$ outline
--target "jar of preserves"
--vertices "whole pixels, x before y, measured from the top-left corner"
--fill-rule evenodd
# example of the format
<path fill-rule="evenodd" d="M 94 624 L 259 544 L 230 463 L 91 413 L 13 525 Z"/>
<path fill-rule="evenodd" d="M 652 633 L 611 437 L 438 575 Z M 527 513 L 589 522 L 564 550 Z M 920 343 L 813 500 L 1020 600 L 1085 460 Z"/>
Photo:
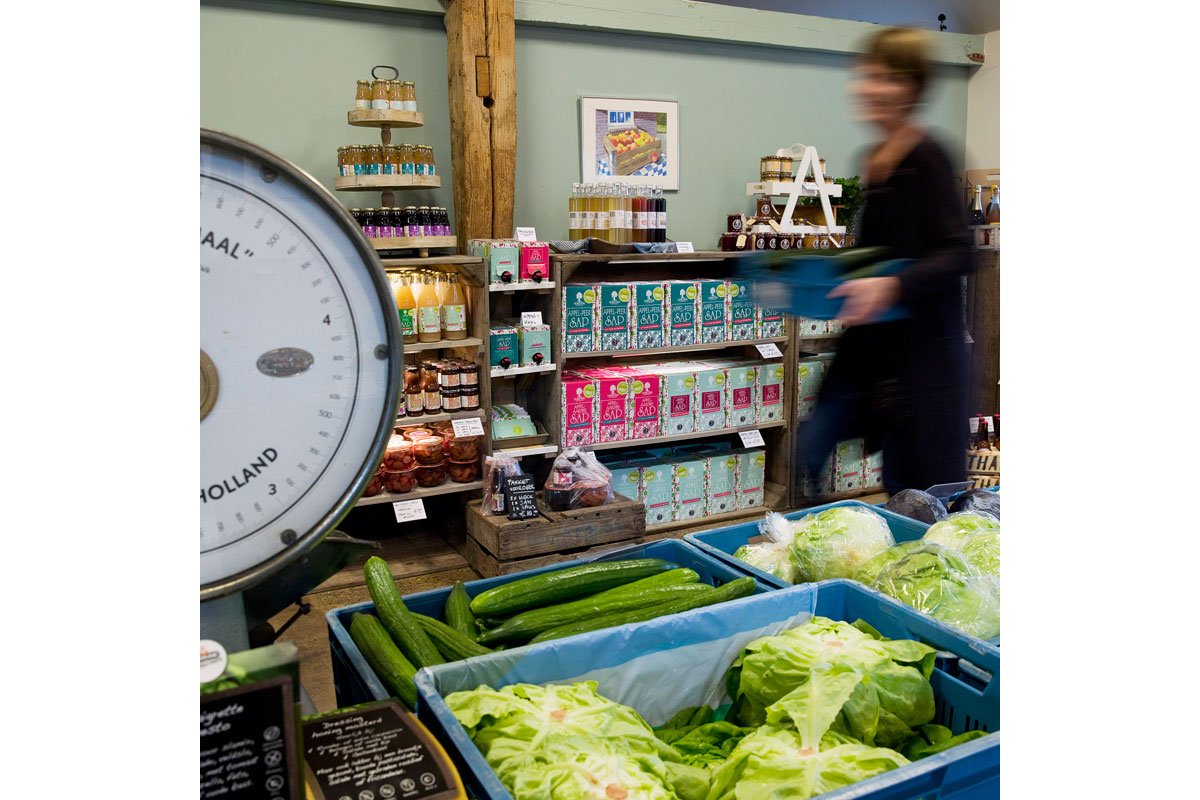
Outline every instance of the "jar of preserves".
<path fill-rule="evenodd" d="M 461 405 L 463 411 L 477 410 L 480 405 L 480 398 L 478 386 L 464 386 L 459 389 Z"/>
<path fill-rule="evenodd" d="M 367 155 L 365 146 L 361 145 L 351 145 L 349 148 L 348 157 L 349 163 L 353 168 L 353 175 L 363 175 L 367 174 Z"/>
<path fill-rule="evenodd" d="M 445 437 L 453 435 L 453 423 L 450 421 L 439 421 L 431 424 L 430 427 L 435 434 Z"/>
<path fill-rule="evenodd" d="M 367 148 L 366 162 L 367 160 L 367 175 L 377 175 L 382 174 L 383 164 L 382 145 L 369 145 Z"/>
<path fill-rule="evenodd" d="M 445 438 L 445 449 L 448 458 L 453 461 L 479 460 L 482 436 L 466 436 L 462 437 L 451 435 Z"/>
<path fill-rule="evenodd" d="M 574 489 L 577 505 L 585 507 L 593 507 L 607 504 L 611 498 L 611 489 L 608 481 L 598 480 L 593 481 L 580 481 L 574 484 Z"/>
<path fill-rule="evenodd" d="M 383 156 L 383 170 L 382 174 L 389 175 L 399 175 L 400 165 L 398 147 L 386 144 L 382 146 Z"/>
<path fill-rule="evenodd" d="M 371 108 L 371 85 L 370 81 L 364 80 L 357 80 L 356 87 L 355 110 L 366 110 Z"/>
<path fill-rule="evenodd" d="M 400 157 L 402 170 L 402 174 L 410 176 L 416 174 L 416 154 L 414 146 L 407 143 L 400 144 Z"/>
<path fill-rule="evenodd" d="M 404 110 L 413 112 L 417 111 L 417 103 L 415 89 L 415 83 L 411 81 L 404 81 L 402 87 L 402 96 L 404 104 Z"/>
<path fill-rule="evenodd" d="M 441 363 L 439 375 L 440 377 L 440 383 L 443 389 L 450 388 L 457 388 L 461 385 L 460 376 L 460 366 L 455 362 L 451 361 Z"/>
<path fill-rule="evenodd" d="M 461 404 L 460 389 L 456 387 L 443 387 L 441 390 L 441 400 L 443 410 L 448 413 L 461 411 Z"/>
<path fill-rule="evenodd" d="M 389 80 L 374 79 L 371 85 L 371 106 L 372 110 L 388 110 L 389 106 L 388 86 Z"/>
<path fill-rule="evenodd" d="M 371 497 L 377 495 L 383 490 L 385 483 L 384 473 L 378 470 L 369 480 L 363 494 L 364 497 Z"/>
<path fill-rule="evenodd" d="M 409 492 L 415 488 L 417 467 L 413 467 L 405 470 L 387 471 L 383 472 L 385 485 L 388 492 L 394 494 L 401 494 Z"/>
<path fill-rule="evenodd" d="M 416 472 L 416 480 L 418 485 L 425 488 L 429 488 L 441 485 L 446 479 L 446 470 L 445 463 L 443 462 L 433 465 L 422 465 L 417 467 Z"/>
<path fill-rule="evenodd" d="M 479 365 L 474 363 L 465 363 L 460 366 L 459 374 L 460 380 L 460 386 L 467 387 L 477 387 L 479 383 Z"/>
<path fill-rule="evenodd" d="M 448 460 L 446 463 L 446 469 L 452 482 L 461 483 L 468 483 L 479 479 L 480 471 L 480 465 L 478 459 L 464 461 Z"/>
<path fill-rule="evenodd" d="M 434 362 L 426 361 L 421 364 L 421 386 L 424 393 L 425 410 L 431 412 L 441 411 L 441 394 L 437 367 Z"/>
<path fill-rule="evenodd" d="M 414 365 L 405 366 L 404 407 L 407 416 L 420 416 L 423 412 L 423 391 L 421 385 L 420 372 L 418 367 Z"/>
<path fill-rule="evenodd" d="M 397 80 L 388 81 L 389 110 L 395 111 L 404 109 L 402 82 Z"/>
<path fill-rule="evenodd" d="M 386 470 L 402 470 L 411 468 L 416 465 L 412 442 L 406 439 L 401 435 L 393 435 L 389 440 L 382 462 L 382 468 Z"/>
<path fill-rule="evenodd" d="M 432 465 L 441 463 L 444 458 L 444 438 L 431 433 L 424 437 L 413 440 L 415 458 L 418 465 Z"/>
<path fill-rule="evenodd" d="M 411 442 L 415 442 L 435 435 L 431 429 L 427 427 L 416 426 L 402 429 L 402 436 Z"/>

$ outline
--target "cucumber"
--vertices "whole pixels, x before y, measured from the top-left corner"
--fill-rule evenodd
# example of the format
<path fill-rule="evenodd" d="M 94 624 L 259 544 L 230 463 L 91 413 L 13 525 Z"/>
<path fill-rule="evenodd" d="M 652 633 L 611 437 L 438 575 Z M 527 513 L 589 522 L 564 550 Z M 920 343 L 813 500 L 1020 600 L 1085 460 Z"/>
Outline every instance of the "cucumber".
<path fill-rule="evenodd" d="M 416 709 L 417 693 L 413 678 L 417 670 L 403 655 L 378 618 L 369 614 L 355 613 L 352 617 L 350 627 L 351 638 L 363 654 L 371 668 L 387 688 L 411 710 Z"/>
<path fill-rule="evenodd" d="M 624 561 L 590 563 L 524 578 L 483 592 L 471 601 L 471 611 L 478 616 L 497 616 L 561 602 L 608 589 L 667 571 L 675 566 L 660 559 L 632 559 Z"/>
<path fill-rule="evenodd" d="M 386 562 L 377 556 L 371 556 L 364 567 L 365 580 L 379 618 L 388 632 L 405 655 L 418 668 L 446 663 L 435 646 L 404 604 Z"/>
<path fill-rule="evenodd" d="M 552 606 L 528 610 L 513 617 L 498 627 L 484 632 L 477 640 L 482 644 L 510 640 L 526 641 L 538 633 L 575 622 L 580 622 L 602 615 L 642 608 L 692 596 L 710 593 L 716 590 L 706 584 L 690 583 L 637 589 L 634 584 L 582 599 Z"/>
<path fill-rule="evenodd" d="M 465 637 L 473 640 L 476 634 L 475 618 L 470 609 L 470 599 L 463 582 L 457 581 L 454 585 L 446 601 L 444 611 L 445 622 Z"/>
<path fill-rule="evenodd" d="M 661 586 L 675 586 L 687 584 L 693 584 L 699 582 L 699 575 L 694 570 L 687 568 L 676 568 L 653 576 L 609 589 L 592 596 L 592 600 L 625 592 L 630 590 L 651 588 Z"/>
<path fill-rule="evenodd" d="M 626 624 L 634 622 L 640 622 L 750 595 L 755 590 L 755 579 L 747 576 L 730 582 L 707 593 L 695 595 L 657 605 L 634 610 L 598 616 L 583 621 L 557 627 L 538 634 L 530 643 L 535 643 Z"/>
<path fill-rule="evenodd" d="M 412 613 L 415 620 L 433 642 L 440 653 L 448 662 L 457 661 L 491 652 L 488 648 L 461 634 L 455 629 L 440 621 L 422 614 Z"/>

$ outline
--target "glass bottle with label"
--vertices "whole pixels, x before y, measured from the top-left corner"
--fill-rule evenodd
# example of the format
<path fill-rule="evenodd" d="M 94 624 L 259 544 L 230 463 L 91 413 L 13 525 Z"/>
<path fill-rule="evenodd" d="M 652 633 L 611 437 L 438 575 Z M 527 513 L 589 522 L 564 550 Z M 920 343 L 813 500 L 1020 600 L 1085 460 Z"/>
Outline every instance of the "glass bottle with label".
<path fill-rule="evenodd" d="M 427 276 L 422 279 L 418 294 L 416 298 L 417 308 L 418 342 L 438 342 L 441 338 L 440 307 L 435 286 L 430 278 Z"/>
<path fill-rule="evenodd" d="M 376 79 L 371 83 L 371 106 L 372 110 L 387 110 L 389 106 L 388 85 L 389 81 Z"/>
<path fill-rule="evenodd" d="M 371 108 L 371 83 L 366 80 L 358 80 L 356 87 L 355 110 L 366 110 Z"/>
<path fill-rule="evenodd" d="M 402 95 L 402 83 L 397 80 L 388 81 L 388 88 L 389 110 L 395 111 L 398 110 L 403 110 L 404 105 Z"/>
<path fill-rule="evenodd" d="M 994 185 L 991 188 L 991 196 L 985 218 L 986 224 L 993 225 L 998 225 L 1000 222 L 1000 205 L 999 190 L 998 186 Z"/>
<path fill-rule="evenodd" d="M 403 341 L 406 344 L 416 343 L 418 339 L 416 323 L 416 311 L 417 305 L 409 283 L 409 276 L 400 274 L 395 291 L 395 299 L 398 310 Z"/>
<path fill-rule="evenodd" d="M 417 102 L 415 88 L 415 83 L 411 81 L 405 81 L 402 87 L 402 95 L 404 103 L 404 110 L 413 112 L 417 111 Z"/>
<path fill-rule="evenodd" d="M 630 186 L 625 186 L 623 193 L 623 210 L 624 214 L 623 225 L 623 241 L 627 243 L 634 241 L 633 234 L 633 197 L 634 187 Z"/>
<path fill-rule="evenodd" d="M 569 215 L 569 241 L 575 241 L 581 238 L 579 234 L 579 205 L 580 185 L 576 183 L 572 185 L 572 192 L 570 196 L 568 205 Z"/>
<path fill-rule="evenodd" d="M 405 368 L 404 399 L 406 416 L 420 416 L 424 411 L 424 399 L 419 367 L 408 364 Z"/>
<path fill-rule="evenodd" d="M 618 243 L 620 239 L 620 233 L 623 222 L 623 212 L 619 192 L 619 185 L 609 185 L 606 206 L 608 213 L 608 231 L 607 240 L 612 243 Z"/>
<path fill-rule="evenodd" d="M 973 227 L 985 224 L 985 217 L 982 205 L 982 185 L 976 185 L 974 188 L 974 199 L 970 217 L 970 223 Z"/>
<path fill-rule="evenodd" d="M 656 215 L 656 228 L 654 241 L 661 242 L 667 241 L 666 230 L 667 221 L 666 208 L 666 202 L 661 185 L 654 188 L 654 200 Z"/>
<path fill-rule="evenodd" d="M 595 193 L 593 200 L 593 206 L 595 215 L 594 220 L 594 226 L 595 230 L 593 235 L 601 239 L 607 240 L 609 228 L 609 216 L 607 203 L 608 199 L 604 184 L 597 184 L 594 189 Z"/>
<path fill-rule="evenodd" d="M 444 338 L 452 340 L 458 340 L 467 338 L 466 323 L 466 306 L 465 297 L 456 275 L 451 273 L 448 277 L 447 289 L 443 303 Z"/>

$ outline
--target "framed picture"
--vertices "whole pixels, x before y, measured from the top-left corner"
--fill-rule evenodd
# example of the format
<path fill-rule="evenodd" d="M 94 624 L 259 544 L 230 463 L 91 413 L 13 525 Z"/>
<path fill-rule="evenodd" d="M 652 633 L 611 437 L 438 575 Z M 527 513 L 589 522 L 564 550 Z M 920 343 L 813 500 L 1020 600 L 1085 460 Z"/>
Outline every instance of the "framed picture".
<path fill-rule="evenodd" d="M 581 101 L 581 173 L 583 182 L 618 182 L 636 185 L 659 185 L 668 190 L 678 190 L 680 170 L 678 128 L 678 102 L 664 101 L 584 97 Z"/>

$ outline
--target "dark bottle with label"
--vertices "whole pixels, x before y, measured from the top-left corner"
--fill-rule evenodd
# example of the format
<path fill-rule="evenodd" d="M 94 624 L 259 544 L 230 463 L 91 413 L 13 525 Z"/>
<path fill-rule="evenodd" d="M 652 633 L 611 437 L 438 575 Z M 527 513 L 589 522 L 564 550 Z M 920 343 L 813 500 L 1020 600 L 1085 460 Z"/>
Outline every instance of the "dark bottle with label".
<path fill-rule="evenodd" d="M 431 211 L 429 207 L 425 206 L 420 206 L 417 211 L 418 220 L 417 223 L 420 236 L 428 236 L 432 235 L 433 225 Z"/>
<path fill-rule="evenodd" d="M 991 196 L 985 218 L 986 224 L 993 225 L 998 225 L 1000 222 L 1000 205 L 999 190 L 998 186 L 993 185 L 991 188 Z"/>
<path fill-rule="evenodd" d="M 1000 450 L 1000 414 L 996 414 L 992 416 L 992 448 L 996 451 Z"/>
<path fill-rule="evenodd" d="M 984 225 L 986 222 L 985 215 L 982 206 L 982 185 L 975 185 L 975 195 L 970 217 L 970 224 L 974 226 Z"/>

